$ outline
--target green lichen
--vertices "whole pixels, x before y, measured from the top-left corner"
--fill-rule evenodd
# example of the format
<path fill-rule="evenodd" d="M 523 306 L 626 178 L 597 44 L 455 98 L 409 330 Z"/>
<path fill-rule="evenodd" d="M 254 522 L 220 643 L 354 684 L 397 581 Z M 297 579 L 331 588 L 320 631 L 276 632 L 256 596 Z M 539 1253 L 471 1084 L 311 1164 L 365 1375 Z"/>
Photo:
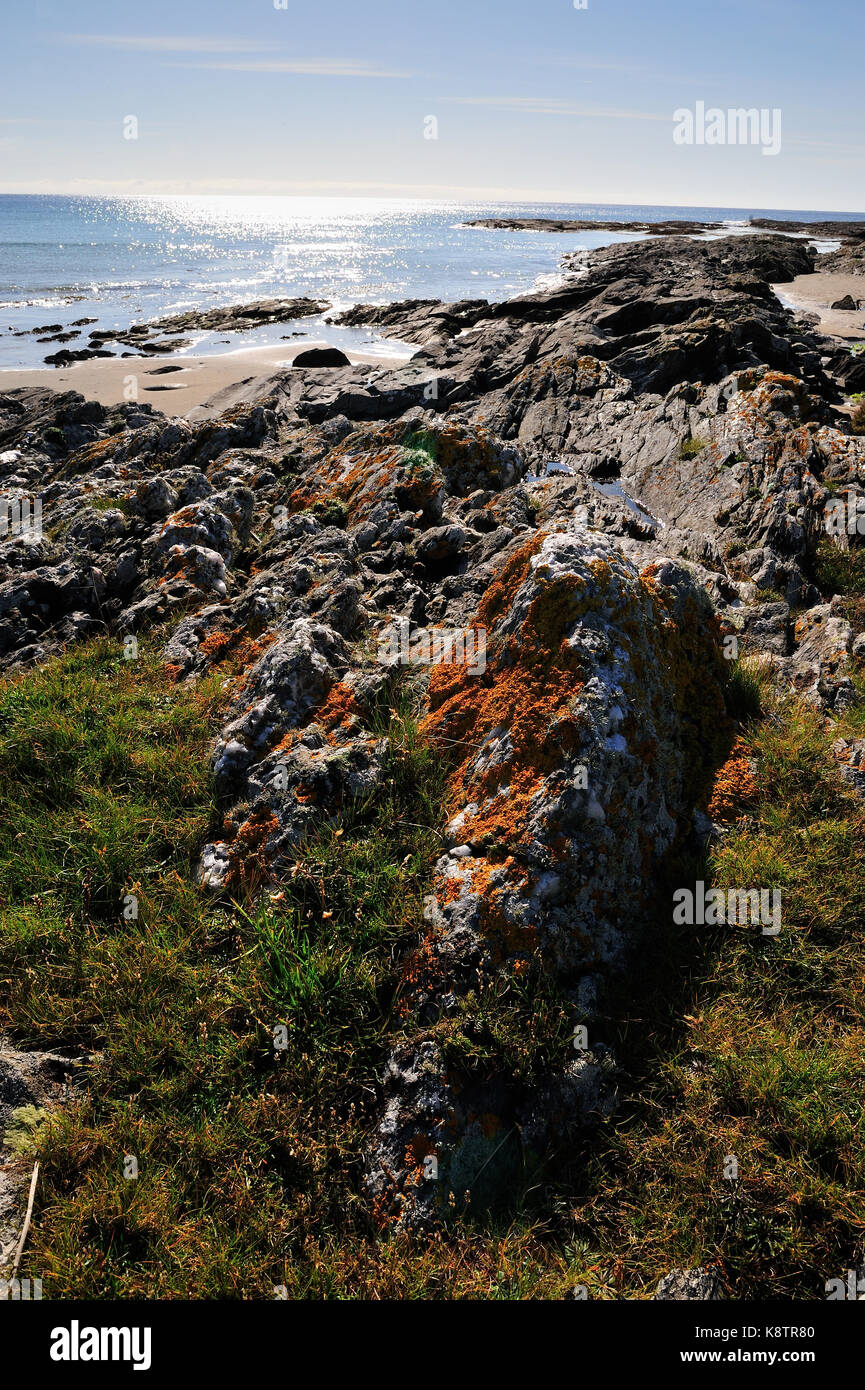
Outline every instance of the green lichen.
<path fill-rule="evenodd" d="M 39 1151 L 45 1128 L 50 1118 L 48 1109 L 31 1105 L 25 1105 L 12 1111 L 11 1119 L 6 1128 L 4 1139 L 5 1146 L 18 1156 L 25 1157 Z"/>

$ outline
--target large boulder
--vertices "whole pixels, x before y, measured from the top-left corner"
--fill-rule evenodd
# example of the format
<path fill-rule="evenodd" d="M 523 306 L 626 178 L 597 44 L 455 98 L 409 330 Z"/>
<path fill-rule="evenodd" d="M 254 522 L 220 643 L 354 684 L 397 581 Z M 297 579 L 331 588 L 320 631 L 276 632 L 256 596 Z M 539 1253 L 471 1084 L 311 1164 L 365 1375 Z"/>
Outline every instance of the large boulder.
<path fill-rule="evenodd" d="M 293 365 L 297 367 L 322 368 L 347 367 L 351 365 L 350 360 L 341 350 L 332 347 L 307 349 L 301 352 L 295 357 Z"/>
<path fill-rule="evenodd" d="M 438 666 L 430 679 L 430 713 L 422 729 L 452 765 L 447 841 L 426 911 L 426 934 L 407 970 L 402 999 L 426 1029 L 460 1010 L 459 1000 L 488 980 L 546 978 L 555 981 L 580 1021 L 592 1018 L 600 986 L 637 947 L 655 874 L 693 816 L 725 749 L 726 731 L 717 629 L 708 600 L 685 569 L 666 559 L 639 570 L 609 539 L 572 523 L 511 548 L 471 625 L 487 639 L 486 670 L 473 673 L 469 665 Z M 433 1031 L 396 1051 L 387 1068 L 385 1113 L 368 1164 L 368 1185 L 380 1220 L 424 1221 L 475 1184 L 464 1179 L 483 1170 L 484 1187 L 506 1184 L 521 1144 L 540 1147 L 610 1108 L 614 1067 L 605 1050 L 594 1047 L 523 1095 L 505 1071 L 477 1083 L 448 1063 Z M 418 1158 L 436 1160 L 436 1174 L 428 1176 Z"/>

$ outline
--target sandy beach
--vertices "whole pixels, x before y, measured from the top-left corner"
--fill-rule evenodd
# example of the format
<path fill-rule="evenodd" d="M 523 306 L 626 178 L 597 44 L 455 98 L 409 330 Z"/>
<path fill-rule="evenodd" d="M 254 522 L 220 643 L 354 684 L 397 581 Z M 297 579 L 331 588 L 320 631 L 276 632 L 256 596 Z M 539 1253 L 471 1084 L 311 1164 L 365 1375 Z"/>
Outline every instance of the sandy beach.
<path fill-rule="evenodd" d="M 791 282 L 773 285 L 773 289 L 785 305 L 819 315 L 821 332 L 850 341 L 865 340 L 865 277 L 849 273 L 820 271 L 810 274 L 800 275 Z M 863 302 L 863 308 L 858 310 L 832 310 L 829 306 L 848 295 Z"/>
<path fill-rule="evenodd" d="M 327 342 L 305 340 L 296 346 L 270 345 L 210 356 L 180 355 L 107 359 L 97 358 L 59 368 L 46 367 L 18 370 L 0 369 L 0 393 L 17 388 L 39 386 L 58 391 L 77 390 L 87 399 L 110 405 L 131 399 L 151 402 L 155 408 L 170 416 L 184 416 L 202 406 L 213 398 L 214 409 L 224 409 L 229 402 L 230 388 L 273 373 L 280 364 L 290 364 L 298 354 L 311 348 L 328 346 Z M 347 354 L 353 364 L 382 368 L 403 365 L 407 358 L 351 352 Z"/>

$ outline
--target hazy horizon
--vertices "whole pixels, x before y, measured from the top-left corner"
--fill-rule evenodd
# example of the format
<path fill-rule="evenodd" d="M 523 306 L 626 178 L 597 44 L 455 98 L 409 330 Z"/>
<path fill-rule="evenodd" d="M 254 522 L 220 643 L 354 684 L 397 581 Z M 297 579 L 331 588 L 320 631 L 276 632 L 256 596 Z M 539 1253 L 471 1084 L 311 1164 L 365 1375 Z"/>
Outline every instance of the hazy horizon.
<path fill-rule="evenodd" d="M 719 205 L 657 202 L 645 203 L 622 200 L 591 199 L 587 200 L 520 198 L 481 199 L 476 196 L 426 197 L 407 195 L 332 193 L 309 194 L 288 192 L 236 193 L 129 191 L 114 193 L 77 191 L 71 193 L 62 189 L 28 190 L 8 190 L 0 187 L 0 197 L 18 197 L 124 199 L 174 199 L 188 202 L 233 201 L 291 200 L 295 202 L 395 206 L 411 205 L 430 208 L 451 206 L 455 208 L 500 206 L 500 207 L 592 209 L 597 212 L 612 210 L 634 211 L 641 208 L 657 212 L 703 212 L 708 214 L 739 213 L 749 209 L 755 214 L 788 214 L 792 216 L 817 215 L 865 218 L 865 207 L 853 208 L 758 206 L 754 203 Z M 634 215 L 627 220 L 639 220 Z"/>

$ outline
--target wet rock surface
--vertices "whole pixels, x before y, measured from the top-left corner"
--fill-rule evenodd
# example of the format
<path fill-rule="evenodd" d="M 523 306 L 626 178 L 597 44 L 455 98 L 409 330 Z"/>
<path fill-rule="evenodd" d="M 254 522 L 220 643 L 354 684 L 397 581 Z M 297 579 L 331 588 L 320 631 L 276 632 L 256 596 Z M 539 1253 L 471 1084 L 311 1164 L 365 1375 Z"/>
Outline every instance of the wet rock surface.
<path fill-rule="evenodd" d="M 192 339 L 181 335 L 193 332 L 241 332 L 267 325 L 287 323 L 322 314 L 331 307 L 328 301 L 303 297 L 291 299 L 266 299 L 239 305 L 187 311 L 123 329 L 91 330 L 86 346 L 61 349 L 44 357 L 46 364 L 60 367 L 81 361 L 104 357 L 162 355 L 190 346 Z M 38 342 L 68 342 L 81 337 L 80 328 L 96 319 L 78 319 L 65 332 L 59 323 L 27 331 L 37 335 Z"/>

